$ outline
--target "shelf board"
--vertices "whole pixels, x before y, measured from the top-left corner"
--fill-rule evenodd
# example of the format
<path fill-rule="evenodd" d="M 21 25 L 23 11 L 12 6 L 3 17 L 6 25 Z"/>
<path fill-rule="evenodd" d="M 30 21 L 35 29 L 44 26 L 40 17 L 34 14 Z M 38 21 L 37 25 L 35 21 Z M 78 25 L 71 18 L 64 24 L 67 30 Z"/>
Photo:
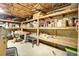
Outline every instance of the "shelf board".
<path fill-rule="evenodd" d="M 38 29 L 75 29 L 75 27 L 41 27 Z"/>
<path fill-rule="evenodd" d="M 75 27 L 44 27 L 34 28 L 30 27 L 28 28 L 22 28 L 25 29 L 75 29 Z"/>
<path fill-rule="evenodd" d="M 38 29 L 36 28 L 28 27 L 30 28 L 22 28 L 25 29 Z"/>
<path fill-rule="evenodd" d="M 40 17 L 40 19 L 51 17 L 59 15 L 65 14 L 77 11 L 79 9 L 67 9 L 69 10 L 60 11 L 62 12 L 57 12 L 44 16 Z"/>
<path fill-rule="evenodd" d="M 65 46 L 69 46 L 72 47 L 77 48 L 77 39 L 75 38 L 69 39 L 71 38 L 66 37 L 65 36 L 64 41 L 62 37 L 58 37 L 60 38 L 52 38 L 52 40 L 48 39 L 43 39 L 45 38 L 41 39 L 43 38 L 38 38 L 41 40 L 48 41 L 46 42 L 54 43 Z"/>
<path fill-rule="evenodd" d="M 39 27 L 40 30 L 41 29 L 75 29 L 75 27 Z M 21 28 L 5 28 L 9 30 L 21 29 Z M 24 29 L 38 29 L 38 28 L 34 28 L 31 27 L 27 28 L 22 28 Z"/>
<path fill-rule="evenodd" d="M 11 28 L 6 28 L 4 29 L 11 30 L 18 30 L 22 28 L 17 28 L 13 27 Z"/>
<path fill-rule="evenodd" d="M 4 20 L 0 19 L 1 22 L 5 22 L 14 23 L 19 23 L 21 22 L 9 20 Z"/>
<path fill-rule="evenodd" d="M 32 21 L 38 20 L 36 19 L 29 19 L 31 20 L 23 21 L 23 23 L 33 22 Z"/>

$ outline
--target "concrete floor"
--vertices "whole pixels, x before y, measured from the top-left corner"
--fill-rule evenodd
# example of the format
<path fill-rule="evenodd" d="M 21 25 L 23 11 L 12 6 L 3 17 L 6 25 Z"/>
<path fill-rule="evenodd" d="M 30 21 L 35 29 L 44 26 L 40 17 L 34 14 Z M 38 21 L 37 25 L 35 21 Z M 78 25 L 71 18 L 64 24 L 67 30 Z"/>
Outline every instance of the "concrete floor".
<path fill-rule="evenodd" d="M 8 47 L 16 47 L 18 51 L 18 55 L 21 56 L 66 56 L 68 54 L 64 51 L 60 50 L 53 47 L 51 47 L 41 43 L 40 44 L 39 46 L 34 45 L 34 47 L 32 47 L 32 44 L 28 42 L 27 43 L 23 43 L 19 42 L 13 43 L 12 40 L 9 40 L 8 43 Z M 53 51 L 54 51 L 54 52 L 53 53 Z"/>

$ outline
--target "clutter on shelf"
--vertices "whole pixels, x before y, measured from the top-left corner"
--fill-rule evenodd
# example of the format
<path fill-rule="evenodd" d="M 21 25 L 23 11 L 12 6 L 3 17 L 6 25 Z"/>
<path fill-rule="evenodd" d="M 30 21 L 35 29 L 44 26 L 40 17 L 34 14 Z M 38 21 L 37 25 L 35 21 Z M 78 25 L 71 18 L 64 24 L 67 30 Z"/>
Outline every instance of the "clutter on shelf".
<path fill-rule="evenodd" d="M 4 22 L 0 22 L 0 26 L 3 26 L 5 28 L 19 28 L 20 27 L 19 24 L 12 23 Z"/>
<path fill-rule="evenodd" d="M 78 20 L 77 15 L 78 14 L 74 15 L 69 15 L 63 16 L 51 17 L 45 19 L 41 19 L 39 23 L 40 25 L 38 26 L 43 27 L 72 27 L 76 26 L 76 25 L 75 21 Z"/>
<path fill-rule="evenodd" d="M 33 28 L 37 28 L 38 26 L 38 22 L 36 21 L 32 21 L 34 22 L 30 22 L 22 25 L 23 28 L 31 28 L 29 27 Z"/>

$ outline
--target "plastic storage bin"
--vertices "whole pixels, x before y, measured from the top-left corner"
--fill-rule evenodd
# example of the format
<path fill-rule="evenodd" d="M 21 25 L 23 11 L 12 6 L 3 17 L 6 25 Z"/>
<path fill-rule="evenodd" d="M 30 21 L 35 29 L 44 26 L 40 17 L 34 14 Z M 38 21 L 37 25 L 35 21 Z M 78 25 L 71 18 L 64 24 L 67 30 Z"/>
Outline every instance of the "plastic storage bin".
<path fill-rule="evenodd" d="M 77 49 L 69 47 L 66 47 L 65 49 L 67 53 L 67 56 L 77 56 L 78 54 Z"/>

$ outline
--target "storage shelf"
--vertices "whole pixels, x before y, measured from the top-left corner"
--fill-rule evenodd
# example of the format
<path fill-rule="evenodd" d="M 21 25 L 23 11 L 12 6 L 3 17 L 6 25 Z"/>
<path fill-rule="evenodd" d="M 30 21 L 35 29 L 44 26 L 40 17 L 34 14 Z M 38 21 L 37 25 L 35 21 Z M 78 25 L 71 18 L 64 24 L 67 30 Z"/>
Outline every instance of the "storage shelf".
<path fill-rule="evenodd" d="M 38 29 L 75 29 L 75 27 L 41 27 Z"/>
<path fill-rule="evenodd" d="M 59 15 L 65 14 L 77 11 L 79 9 L 67 9 L 69 10 L 65 10 L 60 12 L 53 13 L 45 16 L 40 17 L 40 19 L 51 17 Z"/>
<path fill-rule="evenodd" d="M 23 23 L 26 23 L 31 22 L 36 20 L 38 19 L 30 19 L 32 20 L 23 21 Z"/>
<path fill-rule="evenodd" d="M 21 22 L 9 20 L 4 20 L 0 19 L 1 22 L 5 22 L 14 23 L 19 23 Z"/>

